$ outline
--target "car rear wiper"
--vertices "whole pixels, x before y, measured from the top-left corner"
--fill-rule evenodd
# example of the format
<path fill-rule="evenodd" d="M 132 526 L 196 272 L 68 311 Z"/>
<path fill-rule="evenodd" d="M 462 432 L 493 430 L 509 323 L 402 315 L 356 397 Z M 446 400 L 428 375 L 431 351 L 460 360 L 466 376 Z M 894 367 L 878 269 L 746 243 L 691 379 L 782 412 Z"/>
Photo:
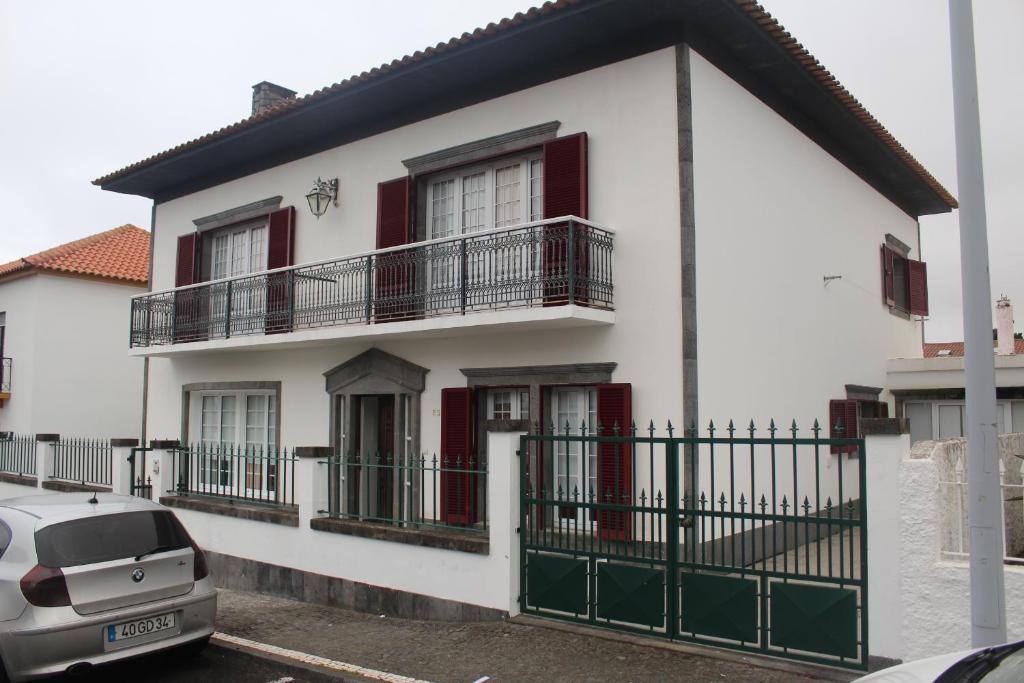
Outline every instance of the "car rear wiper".
<path fill-rule="evenodd" d="M 1013 643 L 987 648 L 974 653 L 961 660 L 948 669 L 935 679 L 935 683 L 963 683 L 980 681 L 985 675 L 999 666 L 1002 661 L 1024 647 L 1024 640 Z"/>
<path fill-rule="evenodd" d="M 178 544 L 170 544 L 158 546 L 140 554 L 135 557 L 135 561 L 139 561 L 144 558 L 153 554 L 167 551 L 184 549 L 184 548 L 189 546 L 185 546 Z"/>

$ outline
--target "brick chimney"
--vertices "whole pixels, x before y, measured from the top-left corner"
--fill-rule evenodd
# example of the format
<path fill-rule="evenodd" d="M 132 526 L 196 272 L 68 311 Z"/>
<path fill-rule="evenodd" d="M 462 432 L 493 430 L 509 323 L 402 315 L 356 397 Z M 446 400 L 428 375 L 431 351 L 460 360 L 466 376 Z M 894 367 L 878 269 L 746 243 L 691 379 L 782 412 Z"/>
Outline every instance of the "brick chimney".
<path fill-rule="evenodd" d="M 1009 298 L 1003 295 L 996 303 L 997 347 L 997 355 L 1013 355 L 1015 350 L 1013 309 Z"/>
<path fill-rule="evenodd" d="M 252 86 L 253 90 L 252 101 L 252 116 L 259 114 L 276 105 L 281 101 L 295 99 L 297 93 L 291 90 L 275 84 L 265 81 L 263 81 Z"/>

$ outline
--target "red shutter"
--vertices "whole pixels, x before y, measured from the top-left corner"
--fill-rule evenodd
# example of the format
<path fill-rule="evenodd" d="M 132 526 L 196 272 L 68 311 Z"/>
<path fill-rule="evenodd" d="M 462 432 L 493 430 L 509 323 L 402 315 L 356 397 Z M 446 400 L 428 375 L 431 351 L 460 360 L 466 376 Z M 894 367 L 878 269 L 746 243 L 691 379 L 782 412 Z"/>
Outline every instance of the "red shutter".
<path fill-rule="evenodd" d="M 881 249 L 882 283 L 883 302 L 889 306 L 895 306 L 894 266 L 894 259 L 895 255 L 894 251 L 887 246 L 883 245 Z"/>
<path fill-rule="evenodd" d="M 416 274 L 413 253 L 400 251 L 377 257 L 375 265 L 375 295 L 374 320 L 380 322 L 415 318 L 416 306 L 415 286 Z M 376 245 L 378 249 L 400 246 L 414 241 L 412 218 L 413 196 L 413 184 L 409 176 L 378 184 L 378 200 Z"/>
<path fill-rule="evenodd" d="M 929 309 L 928 305 L 927 272 L 926 263 L 907 259 L 909 275 L 909 308 L 912 315 L 928 316 Z"/>
<path fill-rule="evenodd" d="M 585 132 L 552 140 L 544 144 L 543 198 L 545 219 L 572 215 L 582 218 L 588 218 L 588 177 L 587 136 Z M 554 224 L 545 227 L 542 254 L 542 272 L 544 279 L 544 298 L 547 305 L 563 304 L 568 302 L 568 233 L 567 224 Z M 585 237 L 585 226 L 576 225 L 575 269 L 578 283 L 585 279 L 588 269 L 588 243 Z M 588 299 L 585 284 L 578 284 L 575 293 L 575 301 L 582 304 Z"/>
<path fill-rule="evenodd" d="M 588 193 L 587 160 L 587 137 L 586 132 L 574 135 L 558 138 L 545 143 L 543 147 L 544 159 L 543 184 L 544 218 L 554 218 L 569 215 L 587 218 Z"/>
<path fill-rule="evenodd" d="M 380 249 L 402 245 L 414 241 L 411 232 L 411 209 L 410 205 L 411 191 L 411 179 L 407 176 L 395 180 L 379 183 L 378 188 L 377 226 L 376 247 Z"/>
<path fill-rule="evenodd" d="M 441 453 L 438 465 L 441 469 L 441 513 L 443 523 L 455 525 L 470 524 L 475 521 L 475 490 L 477 478 L 473 472 L 477 466 L 474 443 L 474 401 L 473 390 L 468 388 L 446 388 L 441 391 Z"/>
<path fill-rule="evenodd" d="M 858 401 L 850 399 L 831 400 L 829 406 L 829 433 L 831 439 L 839 439 L 858 438 Z M 845 445 L 832 445 L 831 453 L 856 452 L 856 447 Z M 837 426 L 842 428 L 837 430 Z"/>
<path fill-rule="evenodd" d="M 200 256 L 199 252 L 201 242 L 197 233 L 190 233 L 178 237 L 175 287 L 181 287 L 201 281 L 199 274 Z"/>
<path fill-rule="evenodd" d="M 294 265 L 294 252 L 295 210 L 294 206 L 288 206 L 270 214 L 269 218 L 268 241 L 268 257 L 267 270 Z"/>
<path fill-rule="evenodd" d="M 628 442 L 618 443 L 602 443 L 598 445 L 597 468 L 597 500 L 602 503 L 618 505 L 631 505 L 633 476 L 632 449 Z M 600 436 L 630 436 L 632 420 L 631 395 L 631 383 L 597 385 L 597 413 Z M 603 538 L 626 541 L 632 539 L 632 515 L 626 512 L 600 510 L 598 514 L 599 535 Z"/>
<path fill-rule="evenodd" d="M 295 213 L 294 206 L 288 206 L 271 213 L 269 217 L 267 263 L 267 270 L 287 267 L 294 264 L 294 247 Z M 291 331 L 292 318 L 290 311 L 293 299 L 292 284 L 287 271 L 267 276 L 265 332 L 271 334 Z"/>
<path fill-rule="evenodd" d="M 174 326 L 173 335 L 175 343 L 204 340 L 208 337 L 208 301 L 209 295 L 207 287 L 197 287 L 174 293 Z M 199 234 L 194 232 L 178 237 L 175 279 L 175 287 L 182 287 L 200 282 L 201 250 L 201 240 Z"/>

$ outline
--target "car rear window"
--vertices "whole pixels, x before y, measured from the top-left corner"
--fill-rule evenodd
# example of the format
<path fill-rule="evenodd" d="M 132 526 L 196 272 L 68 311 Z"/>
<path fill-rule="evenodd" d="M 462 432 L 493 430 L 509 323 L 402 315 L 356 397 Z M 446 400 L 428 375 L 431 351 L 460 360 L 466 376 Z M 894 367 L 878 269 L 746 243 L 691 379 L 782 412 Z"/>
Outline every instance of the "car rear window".
<path fill-rule="evenodd" d="M 133 557 L 154 551 L 188 547 L 190 543 L 186 532 L 170 511 L 138 511 L 84 518 L 51 525 L 37 531 L 35 535 L 36 547 L 39 564 L 52 568 L 71 567 Z"/>

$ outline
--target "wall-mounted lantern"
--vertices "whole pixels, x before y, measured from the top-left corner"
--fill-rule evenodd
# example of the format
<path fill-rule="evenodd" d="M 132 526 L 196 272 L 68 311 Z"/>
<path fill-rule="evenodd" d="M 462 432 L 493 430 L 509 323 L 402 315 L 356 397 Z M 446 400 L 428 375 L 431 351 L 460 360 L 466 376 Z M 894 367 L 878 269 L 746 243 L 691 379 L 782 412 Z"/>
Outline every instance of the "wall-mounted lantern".
<path fill-rule="evenodd" d="M 318 218 L 324 214 L 332 201 L 337 207 L 338 183 L 338 178 L 324 181 L 319 176 L 312 189 L 306 196 L 311 212 Z"/>

